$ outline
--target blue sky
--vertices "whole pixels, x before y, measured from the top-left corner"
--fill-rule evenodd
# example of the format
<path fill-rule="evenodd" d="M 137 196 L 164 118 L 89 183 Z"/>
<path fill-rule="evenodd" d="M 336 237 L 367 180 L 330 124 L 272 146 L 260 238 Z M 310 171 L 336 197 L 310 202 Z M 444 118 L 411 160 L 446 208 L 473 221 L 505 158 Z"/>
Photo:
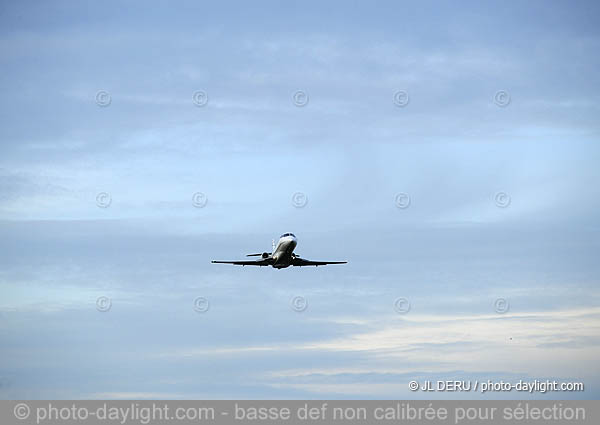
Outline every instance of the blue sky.
<path fill-rule="evenodd" d="M 23 2 L 0 5 L 0 251 L 0 394 L 1 398 L 518 398 L 524 394 L 421 394 L 408 391 L 409 380 L 466 379 L 492 380 L 549 379 L 585 382 L 585 393 L 535 394 L 540 398 L 597 398 L 600 394 L 600 267 L 597 262 L 600 229 L 599 100 L 600 37 L 596 2 L 536 2 L 437 2 L 327 3 L 174 3 Z M 346 266 L 282 270 L 212 265 L 210 259 L 235 259 L 271 248 L 271 240 L 290 230 L 299 237 L 298 253 L 309 259 L 349 260 Z M 400 296 L 410 301 L 410 312 L 397 314 L 393 301 Z M 309 307 L 296 313 L 289 303 L 294 296 L 305 297 Z M 394 204 L 397 193 L 409 194 L 411 204 L 403 210 Z M 207 313 L 193 310 L 197 296 L 210 300 Z M 206 206 L 196 209 L 191 200 L 197 191 L 206 195 Z M 111 298 L 110 311 L 97 311 L 98 297 Z M 308 104 L 296 107 L 293 96 L 299 90 L 308 96 Z M 408 105 L 396 106 L 394 96 L 399 90 L 408 94 Z M 494 307 L 497 298 L 508 300 L 509 310 L 501 314 Z M 309 201 L 297 209 L 291 198 L 300 191 Z M 100 192 L 111 196 L 107 209 L 96 204 Z M 204 107 L 193 104 L 198 90 L 208 95 Z M 101 90 L 110 96 L 109 106 L 98 105 Z"/>

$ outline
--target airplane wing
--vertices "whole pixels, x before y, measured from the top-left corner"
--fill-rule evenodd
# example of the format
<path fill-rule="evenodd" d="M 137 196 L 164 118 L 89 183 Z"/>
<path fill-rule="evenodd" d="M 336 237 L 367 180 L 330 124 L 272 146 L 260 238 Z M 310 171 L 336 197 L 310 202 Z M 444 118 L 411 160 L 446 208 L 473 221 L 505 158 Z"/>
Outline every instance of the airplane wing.
<path fill-rule="evenodd" d="M 296 256 L 296 257 L 292 259 L 292 266 L 300 266 L 298 267 L 307 266 L 317 266 L 333 264 L 345 264 L 348 262 L 346 261 L 333 261 L 329 262 L 317 261 L 306 260 Z"/>
<path fill-rule="evenodd" d="M 216 261 L 214 260 L 210 263 L 227 264 L 240 265 L 244 266 L 248 265 L 257 266 L 267 266 L 271 265 L 271 260 L 272 259 L 269 258 L 265 259 L 256 260 L 244 261 Z"/>

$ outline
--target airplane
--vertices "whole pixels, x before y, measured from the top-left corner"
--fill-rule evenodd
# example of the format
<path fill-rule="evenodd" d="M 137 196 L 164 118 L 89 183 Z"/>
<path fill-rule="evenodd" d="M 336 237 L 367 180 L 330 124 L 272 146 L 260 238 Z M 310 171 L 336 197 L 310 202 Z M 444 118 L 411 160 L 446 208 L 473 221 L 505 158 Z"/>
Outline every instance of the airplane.
<path fill-rule="evenodd" d="M 333 264 L 346 264 L 346 261 L 335 261 L 331 262 L 313 261 L 303 259 L 293 252 L 297 244 L 297 237 L 292 233 L 284 233 L 280 238 L 276 247 L 273 240 L 273 249 L 271 254 L 266 252 L 254 254 L 248 254 L 247 257 L 258 256 L 262 258 L 257 260 L 237 261 L 210 261 L 213 263 L 240 265 L 244 266 L 248 265 L 257 266 L 271 266 L 277 269 L 286 268 L 290 266 L 317 266 Z"/>

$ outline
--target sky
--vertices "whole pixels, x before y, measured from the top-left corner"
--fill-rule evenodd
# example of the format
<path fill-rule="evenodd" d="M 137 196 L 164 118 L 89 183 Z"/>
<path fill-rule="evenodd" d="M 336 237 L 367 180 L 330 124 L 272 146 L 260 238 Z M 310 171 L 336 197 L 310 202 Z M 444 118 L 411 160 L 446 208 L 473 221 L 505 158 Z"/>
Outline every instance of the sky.
<path fill-rule="evenodd" d="M 599 5 L 595 2 L 377 2 L 219 2 L 20 2 L 0 5 L 0 399 L 170 398 L 203 399 L 444 399 L 597 399 L 600 395 L 600 237 Z M 411 392 L 408 385 L 411 380 L 535 381 L 584 382 L 585 392 L 533 393 Z M 211 259 L 238 260 L 250 253 L 270 251 L 272 241 L 288 231 L 298 236 L 298 254 L 312 260 L 348 260 L 346 265 L 282 270 L 210 264 Z"/>

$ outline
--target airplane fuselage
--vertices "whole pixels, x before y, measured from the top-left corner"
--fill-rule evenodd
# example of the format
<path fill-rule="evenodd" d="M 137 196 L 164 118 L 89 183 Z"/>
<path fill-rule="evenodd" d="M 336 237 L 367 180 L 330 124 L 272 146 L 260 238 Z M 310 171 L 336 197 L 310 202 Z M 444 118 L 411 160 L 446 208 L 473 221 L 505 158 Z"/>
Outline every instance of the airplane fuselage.
<path fill-rule="evenodd" d="M 297 245 L 297 239 L 294 235 L 290 234 L 281 237 L 278 242 L 274 251 L 272 254 L 273 262 L 272 267 L 280 269 L 289 267 L 291 265 L 293 254 L 293 252 Z"/>

